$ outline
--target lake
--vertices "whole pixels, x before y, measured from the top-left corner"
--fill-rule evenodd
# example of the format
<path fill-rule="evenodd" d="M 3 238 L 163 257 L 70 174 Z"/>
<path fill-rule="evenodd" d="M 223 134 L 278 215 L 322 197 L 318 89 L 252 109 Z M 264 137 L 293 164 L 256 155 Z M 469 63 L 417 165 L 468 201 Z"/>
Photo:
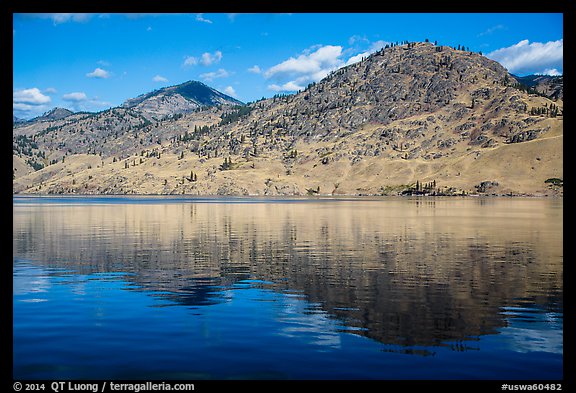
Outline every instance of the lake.
<path fill-rule="evenodd" d="M 366 379 L 389 380 L 438 379 L 559 380 L 563 378 L 563 199 L 539 198 L 410 197 L 404 198 L 272 198 L 100 197 L 13 197 L 13 378 L 18 379 L 163 379 L 201 380 L 208 379 Z"/>

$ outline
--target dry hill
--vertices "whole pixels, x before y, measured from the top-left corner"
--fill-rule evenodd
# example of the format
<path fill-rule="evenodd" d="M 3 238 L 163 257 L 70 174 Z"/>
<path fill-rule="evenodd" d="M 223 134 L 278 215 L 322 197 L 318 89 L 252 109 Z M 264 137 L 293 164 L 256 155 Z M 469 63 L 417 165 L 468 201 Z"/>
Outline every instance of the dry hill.
<path fill-rule="evenodd" d="M 245 106 L 215 94 L 215 102 L 203 102 L 194 98 L 189 86 L 198 86 L 192 82 L 130 100 L 123 106 L 95 114 L 73 114 L 60 119 L 14 124 L 14 193 L 137 194 L 309 195 L 323 194 L 338 195 L 419 193 L 448 194 L 466 193 L 527 195 L 556 195 L 562 193 L 563 163 L 563 103 L 556 79 L 553 95 L 529 89 L 499 64 L 476 53 L 428 43 L 406 43 L 383 49 L 360 62 L 338 70 L 299 93 L 258 101 Z"/>

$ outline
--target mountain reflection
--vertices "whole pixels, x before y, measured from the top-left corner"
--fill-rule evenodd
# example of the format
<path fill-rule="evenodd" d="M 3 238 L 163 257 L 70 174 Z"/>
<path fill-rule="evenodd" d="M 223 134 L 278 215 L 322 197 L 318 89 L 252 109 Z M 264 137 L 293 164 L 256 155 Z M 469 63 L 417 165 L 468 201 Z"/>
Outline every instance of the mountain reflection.
<path fill-rule="evenodd" d="M 102 272 L 122 272 L 133 285 L 130 289 L 146 291 L 180 305 L 195 307 L 225 302 L 224 289 L 247 280 L 263 280 L 262 286 L 280 292 L 297 292 L 354 332 L 386 344 L 410 347 L 451 344 L 468 348 L 475 347 L 473 342 L 461 343 L 481 335 L 495 333 L 507 324 L 507 316 L 501 311 L 508 307 L 531 305 L 552 312 L 562 312 L 562 200 L 496 199 L 481 200 L 452 198 L 423 200 L 389 198 L 382 200 L 289 201 L 270 203 L 162 203 L 59 205 L 14 204 L 14 257 L 30 259 L 48 267 L 62 268 L 82 274 Z"/>

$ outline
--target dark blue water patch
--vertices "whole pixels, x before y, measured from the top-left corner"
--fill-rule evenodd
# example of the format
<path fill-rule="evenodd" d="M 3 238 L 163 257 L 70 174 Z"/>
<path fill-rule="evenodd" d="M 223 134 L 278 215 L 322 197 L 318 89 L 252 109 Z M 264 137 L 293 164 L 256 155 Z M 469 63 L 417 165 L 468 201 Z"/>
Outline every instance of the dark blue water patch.
<path fill-rule="evenodd" d="M 14 379 L 149 379 L 155 376 L 164 379 L 287 379 L 520 379 L 561 379 L 562 350 L 552 340 L 561 340 L 561 329 L 554 334 L 540 326 L 527 331 L 513 320 L 497 334 L 474 338 L 469 342 L 445 343 L 435 346 L 415 346 L 387 345 L 358 334 L 362 330 L 347 326 L 322 309 L 321 304 L 308 302 L 303 294 L 293 291 L 276 291 L 261 287 L 269 282 L 258 280 L 246 280 L 227 286 L 214 287 L 221 302 L 197 304 L 195 308 L 165 306 L 182 304 L 169 299 L 165 292 L 135 290 L 123 273 L 76 274 L 72 280 L 69 271 L 44 268 L 22 260 L 14 260 Z"/>

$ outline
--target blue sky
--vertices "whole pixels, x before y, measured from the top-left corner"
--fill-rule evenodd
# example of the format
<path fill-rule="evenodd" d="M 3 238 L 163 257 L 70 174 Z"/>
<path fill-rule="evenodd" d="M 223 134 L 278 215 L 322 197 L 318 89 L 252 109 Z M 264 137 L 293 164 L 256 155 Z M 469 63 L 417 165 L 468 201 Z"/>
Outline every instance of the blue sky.
<path fill-rule="evenodd" d="M 179 14 L 13 14 L 13 112 L 17 117 L 32 118 L 56 106 L 77 110 L 99 111 L 122 104 L 125 100 L 162 87 L 179 84 L 189 80 L 199 80 L 242 101 L 247 102 L 281 93 L 292 93 L 324 77 L 331 71 L 351 63 L 391 42 L 430 40 L 439 44 L 454 46 L 462 45 L 502 63 L 512 73 L 519 75 L 542 73 L 557 75 L 563 72 L 563 14 L 513 13 L 464 14 L 340 13 L 233 14 L 229 13 Z"/>

